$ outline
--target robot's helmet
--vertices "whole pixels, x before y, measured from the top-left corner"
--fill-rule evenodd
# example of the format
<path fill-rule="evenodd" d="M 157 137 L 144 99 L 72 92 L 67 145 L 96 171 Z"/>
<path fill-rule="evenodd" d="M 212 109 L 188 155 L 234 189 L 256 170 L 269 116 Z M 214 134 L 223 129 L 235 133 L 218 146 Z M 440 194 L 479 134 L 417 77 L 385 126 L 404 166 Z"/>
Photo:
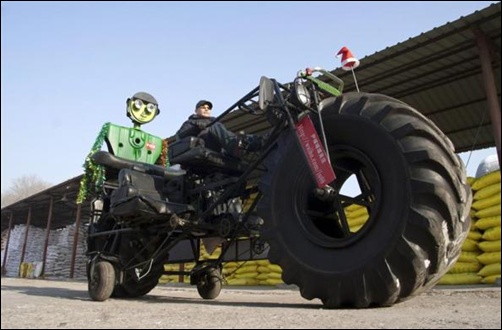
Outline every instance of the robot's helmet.
<path fill-rule="evenodd" d="M 150 94 L 145 92 L 138 92 L 133 95 L 132 99 L 139 99 L 143 101 L 157 105 L 158 105 L 158 103 L 156 99 Z"/>
<path fill-rule="evenodd" d="M 127 116 L 130 117 L 133 122 L 137 124 L 144 124 L 149 122 L 153 120 L 160 112 L 157 101 L 151 94 L 144 92 L 137 92 L 132 97 L 127 100 Z"/>

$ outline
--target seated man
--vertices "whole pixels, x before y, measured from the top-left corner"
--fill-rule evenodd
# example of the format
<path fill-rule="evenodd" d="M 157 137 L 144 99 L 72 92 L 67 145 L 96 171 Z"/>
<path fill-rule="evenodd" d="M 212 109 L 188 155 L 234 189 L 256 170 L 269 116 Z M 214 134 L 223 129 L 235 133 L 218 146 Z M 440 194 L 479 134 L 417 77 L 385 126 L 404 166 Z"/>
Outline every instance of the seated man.
<path fill-rule="evenodd" d="M 218 122 L 214 122 L 215 117 L 211 117 L 212 103 L 206 100 L 202 100 L 196 103 L 195 114 L 190 115 L 188 119 L 183 123 L 181 127 L 176 133 L 176 138 L 179 139 L 189 136 L 201 137 L 205 142 L 205 147 L 218 151 L 224 150 L 230 155 L 236 157 L 240 157 L 240 150 L 257 151 L 263 147 L 264 137 L 252 135 L 238 135 L 226 129 L 222 123 Z"/>

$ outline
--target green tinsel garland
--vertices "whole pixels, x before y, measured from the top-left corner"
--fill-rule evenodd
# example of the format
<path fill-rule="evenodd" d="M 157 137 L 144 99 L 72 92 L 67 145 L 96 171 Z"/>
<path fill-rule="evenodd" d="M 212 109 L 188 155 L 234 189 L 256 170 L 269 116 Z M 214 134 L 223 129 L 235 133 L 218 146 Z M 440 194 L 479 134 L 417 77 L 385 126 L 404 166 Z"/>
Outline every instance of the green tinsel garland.
<path fill-rule="evenodd" d="M 105 180 L 105 170 L 103 166 L 94 163 L 92 159 L 92 155 L 96 152 L 100 150 L 103 144 L 104 140 L 107 135 L 109 130 L 110 125 L 109 121 L 102 126 L 102 127 L 91 150 L 85 160 L 83 165 L 84 171 L 84 175 L 80 182 L 80 187 L 76 202 L 78 204 L 79 204 L 86 200 L 87 196 L 89 192 L 93 192 L 93 193 L 101 191 L 102 186 Z"/>

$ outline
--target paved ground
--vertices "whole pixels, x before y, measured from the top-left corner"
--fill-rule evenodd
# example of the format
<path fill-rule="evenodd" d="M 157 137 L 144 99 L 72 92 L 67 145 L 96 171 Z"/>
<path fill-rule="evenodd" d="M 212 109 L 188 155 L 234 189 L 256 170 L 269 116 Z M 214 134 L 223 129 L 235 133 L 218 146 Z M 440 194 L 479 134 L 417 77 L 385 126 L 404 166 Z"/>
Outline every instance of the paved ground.
<path fill-rule="evenodd" d="M 405 302 L 386 308 L 374 308 L 361 310 L 349 309 L 325 310 L 318 300 L 309 301 L 302 298 L 296 288 L 290 287 L 277 288 L 271 287 L 233 287 L 225 286 L 217 299 L 208 301 L 200 298 L 195 287 L 186 285 L 160 285 L 144 298 L 126 300 L 110 299 L 104 302 L 95 302 L 90 300 L 87 293 L 87 282 L 32 279 L 1 278 L 1 328 L 44 328 L 86 328 L 91 329 L 102 328 L 127 328 L 131 329 L 148 328 L 314 328 L 388 329 L 392 328 L 407 329 L 501 329 L 501 288 L 495 286 L 439 287 Z"/>

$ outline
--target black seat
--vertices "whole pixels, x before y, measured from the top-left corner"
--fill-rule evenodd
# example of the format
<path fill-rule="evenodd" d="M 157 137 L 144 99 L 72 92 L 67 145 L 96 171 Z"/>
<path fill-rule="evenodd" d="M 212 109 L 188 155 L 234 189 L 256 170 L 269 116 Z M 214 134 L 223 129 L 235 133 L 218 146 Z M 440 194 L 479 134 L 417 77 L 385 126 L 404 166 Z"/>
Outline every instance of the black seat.
<path fill-rule="evenodd" d="M 118 157 L 108 152 L 104 151 L 98 151 L 91 156 L 96 164 L 103 165 L 110 168 L 118 170 L 125 169 L 131 169 L 140 172 L 152 175 L 163 177 L 166 179 L 172 179 L 186 174 L 186 171 L 177 169 L 167 168 L 157 165 L 128 160 L 124 158 Z"/>
<path fill-rule="evenodd" d="M 246 170 L 247 165 L 241 161 L 241 160 L 217 151 L 205 147 L 202 139 L 195 137 L 185 137 L 169 145 L 168 153 L 170 162 L 172 164 L 178 164 L 182 167 L 185 168 L 189 167 L 194 173 L 211 173 L 217 170 L 222 170 L 229 174 L 241 174 Z"/>

